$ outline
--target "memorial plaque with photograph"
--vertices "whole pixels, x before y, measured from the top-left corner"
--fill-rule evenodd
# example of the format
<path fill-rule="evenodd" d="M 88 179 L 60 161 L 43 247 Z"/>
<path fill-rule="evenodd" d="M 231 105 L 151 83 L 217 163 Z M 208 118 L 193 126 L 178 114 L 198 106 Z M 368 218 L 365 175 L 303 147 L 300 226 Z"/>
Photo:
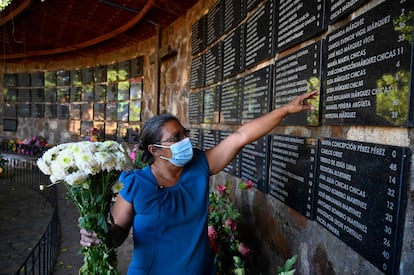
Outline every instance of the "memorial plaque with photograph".
<path fill-rule="evenodd" d="M 207 50 L 205 54 L 205 85 L 211 85 L 218 82 L 222 80 L 222 63 L 223 59 L 222 48 L 223 43 L 219 42 Z"/>
<path fill-rule="evenodd" d="M 81 136 L 88 136 L 90 133 L 91 129 L 93 129 L 93 121 L 81 121 Z"/>
<path fill-rule="evenodd" d="M 291 136 L 287 135 L 271 135 L 271 147 L 269 193 L 276 198 L 309 219 L 314 219 L 315 178 L 316 160 L 316 140 L 311 138 Z"/>
<path fill-rule="evenodd" d="M 42 88 L 35 88 L 31 89 L 31 98 L 32 102 L 43 102 L 44 100 L 44 89 Z"/>
<path fill-rule="evenodd" d="M 205 85 L 205 56 L 204 54 L 193 58 L 191 63 L 191 67 L 190 86 L 191 88 L 195 88 L 204 87 Z"/>
<path fill-rule="evenodd" d="M 130 85 L 129 81 L 120 81 L 122 82 L 118 82 L 118 92 L 117 99 L 120 100 L 128 100 L 129 98 L 130 90 Z"/>
<path fill-rule="evenodd" d="M 214 43 L 214 42 L 218 40 L 223 33 L 224 25 L 224 4 L 223 0 L 217 0 L 214 4 L 209 10 L 207 14 L 207 47 Z"/>
<path fill-rule="evenodd" d="M 71 87 L 70 90 L 70 101 L 73 102 L 80 102 L 82 99 L 82 87 Z"/>
<path fill-rule="evenodd" d="M 94 87 L 95 102 L 98 101 L 105 101 L 106 97 L 106 93 L 107 85 L 105 84 L 95 84 Z"/>
<path fill-rule="evenodd" d="M 117 123 L 115 122 L 106 122 L 105 125 L 105 139 L 110 140 L 116 140 L 117 128 Z"/>
<path fill-rule="evenodd" d="M 116 121 L 117 119 L 117 103 L 107 103 L 106 106 L 106 116 L 105 114 L 106 121 Z"/>
<path fill-rule="evenodd" d="M 70 87 L 58 87 L 57 90 L 57 101 L 61 103 L 64 103 L 69 102 L 70 96 Z"/>
<path fill-rule="evenodd" d="M 278 28 L 276 32 L 276 44 L 277 52 L 280 52 L 294 45 L 307 40 L 308 39 L 319 34 L 326 29 L 325 18 L 325 0 L 299 0 L 301 1 L 293 0 L 282 0 L 277 7 L 277 23 Z"/>
<path fill-rule="evenodd" d="M 234 31 L 228 35 L 224 38 L 223 47 L 223 79 L 230 77 L 234 75 L 243 71 L 244 69 L 244 24 L 242 24 Z"/>
<path fill-rule="evenodd" d="M 31 101 L 31 89 L 19 89 L 18 92 L 18 101 L 21 102 L 27 102 Z"/>
<path fill-rule="evenodd" d="M 40 88 L 44 86 L 44 76 L 43 72 L 33 72 L 35 73 L 31 73 L 31 87 L 36 87 Z"/>
<path fill-rule="evenodd" d="M 17 130 L 17 126 L 18 120 L 16 119 L 5 119 L 7 118 L 3 119 L 3 131 L 9 131 L 16 132 Z"/>
<path fill-rule="evenodd" d="M 223 0 L 224 4 L 224 30 L 223 28 L 224 33 L 228 32 L 228 31 L 237 26 L 246 15 L 245 6 L 245 1 L 235 0 Z"/>
<path fill-rule="evenodd" d="M 69 125 L 69 130 L 71 134 L 73 134 L 80 135 L 81 131 L 80 128 L 81 130 L 81 121 L 79 120 L 70 120 Z"/>
<path fill-rule="evenodd" d="M 70 119 L 79 120 L 81 119 L 81 104 L 70 104 Z"/>
<path fill-rule="evenodd" d="M 243 123 L 258 117 L 270 111 L 270 95 L 272 79 L 272 64 L 257 71 L 251 73 L 245 76 L 244 80 L 242 96 L 242 114 L 241 118 Z"/>
<path fill-rule="evenodd" d="M 106 107 L 105 103 L 94 103 L 93 109 L 94 108 L 93 116 L 93 120 L 98 121 L 104 121 L 105 119 L 105 115 Z"/>
<path fill-rule="evenodd" d="M 110 82 L 116 82 L 118 79 L 118 63 L 113 63 L 115 64 L 111 64 L 107 65 L 107 81 Z"/>
<path fill-rule="evenodd" d="M 82 68 L 81 72 L 82 74 L 82 85 L 89 85 L 93 84 L 94 76 L 94 68 L 92 67 L 88 68 Z"/>
<path fill-rule="evenodd" d="M 48 87 L 50 88 L 46 88 L 45 93 L 44 101 L 45 100 L 47 102 L 56 102 L 57 98 L 57 88 L 55 87 Z"/>
<path fill-rule="evenodd" d="M 203 93 L 202 91 L 200 92 L 191 92 L 189 95 L 189 111 L 188 109 L 189 122 L 198 124 L 203 122 Z"/>
<path fill-rule="evenodd" d="M 4 103 L 3 106 L 3 115 L 4 117 L 15 118 L 17 117 L 17 105 L 15 104 L 8 103 Z"/>
<path fill-rule="evenodd" d="M 82 85 L 82 72 L 79 70 L 72 70 L 74 71 L 70 71 L 70 84 L 73 86 L 78 86 Z"/>
<path fill-rule="evenodd" d="M 244 37 L 248 37 L 245 42 L 245 69 L 252 67 L 262 61 L 273 57 L 275 49 L 275 34 L 274 36 L 275 28 L 275 10 L 274 1 L 268 0 L 256 10 L 254 14 L 248 19 L 245 29 L 246 33 Z"/>
<path fill-rule="evenodd" d="M 142 77 L 137 77 L 130 80 L 131 85 L 130 90 L 130 99 L 133 100 L 141 99 L 143 91 L 142 92 L 143 85 L 143 81 Z"/>
<path fill-rule="evenodd" d="M 84 103 L 85 104 L 81 104 L 81 120 L 93 120 L 93 108 L 92 104 Z"/>
<path fill-rule="evenodd" d="M 93 102 L 94 100 L 94 86 L 92 85 L 86 85 L 82 87 L 82 101 L 85 102 Z"/>
<path fill-rule="evenodd" d="M 127 102 L 121 102 L 117 104 L 117 121 L 128 122 L 129 116 L 128 118 L 129 112 L 129 103 Z"/>
<path fill-rule="evenodd" d="M 129 104 L 129 122 L 136 122 L 141 121 L 141 101 L 131 101 Z"/>
<path fill-rule="evenodd" d="M 126 80 L 130 78 L 130 60 L 126 60 L 118 63 L 118 80 L 122 81 Z"/>
<path fill-rule="evenodd" d="M 117 99 L 118 97 L 118 87 L 117 83 L 109 83 L 107 88 L 106 91 L 106 100 L 109 101 L 113 101 Z"/>
<path fill-rule="evenodd" d="M 220 101 L 220 86 L 218 85 L 204 90 L 203 103 L 203 123 L 219 123 Z"/>
<path fill-rule="evenodd" d="M 268 167 L 269 159 L 269 136 L 264 136 L 256 141 L 243 147 L 240 154 L 240 178 L 245 181 L 250 180 L 253 182 L 253 186 L 264 193 L 268 193 L 268 183 L 269 171 Z"/>
<path fill-rule="evenodd" d="M 289 102 L 297 96 L 302 94 L 308 91 L 312 91 L 316 90 L 321 91 L 321 77 L 322 79 L 321 60 L 322 42 L 318 41 L 276 61 L 275 76 L 275 85 L 273 99 L 273 109 L 278 108 Z M 301 112 L 288 116 L 282 120 L 281 125 L 288 125 L 319 126 L 321 121 L 320 108 L 320 95 L 316 98 L 307 102 L 312 105 L 314 109 L 306 112 Z"/>
<path fill-rule="evenodd" d="M 17 74 L 5 74 L 4 78 L 4 82 L 6 87 L 13 87 L 17 86 Z"/>
<path fill-rule="evenodd" d="M 47 118 L 56 118 L 57 116 L 57 105 L 55 104 L 48 104 L 44 105 L 44 117 Z"/>
<path fill-rule="evenodd" d="M 195 55 L 199 53 L 206 48 L 207 30 L 206 32 L 207 26 L 207 15 L 202 16 L 197 22 L 192 25 L 192 29 L 191 46 L 192 55 Z"/>
<path fill-rule="evenodd" d="M 131 128 L 127 128 L 127 142 L 133 144 L 139 144 L 140 142 L 140 137 L 139 128 L 134 128 L 136 129 Z"/>
<path fill-rule="evenodd" d="M 330 0 L 327 2 L 328 10 L 328 19 L 330 24 L 350 14 L 350 13 L 358 8 L 367 2 L 369 1 L 367 0 L 360 0 L 346 1 Z"/>
<path fill-rule="evenodd" d="M 193 147 L 199 149 L 203 148 L 202 147 L 202 130 L 197 128 L 190 128 L 190 133 L 189 137 Z"/>
<path fill-rule="evenodd" d="M 17 104 L 17 116 L 19 117 L 23 117 L 28 118 L 26 117 L 31 117 L 31 104 L 29 103 L 20 103 L 22 104 Z"/>
<path fill-rule="evenodd" d="M 70 83 L 70 71 L 60 70 L 56 72 L 56 76 L 57 86 L 68 86 Z"/>
<path fill-rule="evenodd" d="M 235 80 L 225 83 L 221 85 L 220 110 L 220 124 L 235 124 L 237 125 L 241 123 L 242 98 L 242 79 L 235 79 Z"/>
<path fill-rule="evenodd" d="M 17 74 L 17 86 L 22 87 L 29 87 L 31 86 L 30 75 L 29 73 L 21 73 Z"/>
<path fill-rule="evenodd" d="M 117 133 L 116 137 L 116 141 L 121 142 L 121 143 L 126 142 L 127 138 L 127 124 L 123 123 L 118 123 L 116 133 Z"/>
<path fill-rule="evenodd" d="M 206 150 L 213 147 L 219 143 L 220 139 L 220 134 L 218 130 L 205 129 L 201 129 L 202 141 L 202 145 L 201 149 L 204 150 Z"/>
<path fill-rule="evenodd" d="M 107 78 L 107 69 L 106 65 L 99 65 L 94 68 L 94 82 L 97 83 L 106 82 Z"/>
<path fill-rule="evenodd" d="M 414 1 L 387 1 L 378 5 L 327 36 L 326 86 L 324 98 L 324 104 L 323 123 L 327 125 L 356 125 L 379 126 L 404 126 L 413 127 L 413 105 L 412 77 L 413 49 L 412 34 L 409 29 L 413 27 L 412 15 L 414 11 Z"/>
<path fill-rule="evenodd" d="M 222 170 L 225 172 L 236 177 L 240 177 L 241 173 L 240 169 L 241 161 L 241 153 L 238 153 L 235 158 L 231 159 L 233 160 Z M 230 131 L 220 131 L 220 142 L 224 140 L 226 138 L 234 132 Z"/>
<path fill-rule="evenodd" d="M 56 107 L 58 108 L 57 111 L 57 118 L 62 119 L 68 119 L 69 117 L 69 105 L 60 104 Z"/>
<path fill-rule="evenodd" d="M 128 124 L 126 123 L 118 123 L 117 128 L 117 141 L 124 142 L 128 141 L 127 140 L 128 130 Z"/>
<path fill-rule="evenodd" d="M 408 182 L 408 165 L 410 158 L 410 148 L 338 139 L 327 138 L 320 140 L 318 152 L 316 206 L 316 221 L 327 229 L 379 269 L 386 274 L 397 274 L 403 234 Z"/>
<path fill-rule="evenodd" d="M 56 72 L 45 72 L 44 75 L 44 86 L 47 87 L 55 87 L 56 85 L 57 80 L 56 79 Z"/>
<path fill-rule="evenodd" d="M 7 88 L 5 89 L 4 90 L 4 101 L 7 102 L 17 102 L 18 96 L 18 94 L 17 89 L 11 88 Z"/>
<path fill-rule="evenodd" d="M 138 76 L 143 76 L 144 72 L 143 65 L 144 67 L 144 56 L 139 56 L 134 59 L 131 60 L 131 78 L 134 78 Z"/>
<path fill-rule="evenodd" d="M 44 104 L 35 104 L 33 103 L 31 107 L 31 117 L 36 118 L 40 118 L 44 117 Z"/>

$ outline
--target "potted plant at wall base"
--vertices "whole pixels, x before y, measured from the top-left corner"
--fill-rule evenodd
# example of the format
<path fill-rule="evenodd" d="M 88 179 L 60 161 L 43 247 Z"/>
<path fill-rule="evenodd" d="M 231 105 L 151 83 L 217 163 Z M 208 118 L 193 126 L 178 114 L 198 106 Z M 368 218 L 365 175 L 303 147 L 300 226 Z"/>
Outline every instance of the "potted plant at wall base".
<path fill-rule="evenodd" d="M 79 269 L 79 274 L 105 274 L 109 275 L 118 274 L 116 252 L 110 240 L 107 235 L 108 231 L 107 220 L 112 218 L 110 211 L 110 207 L 114 197 L 121 188 L 120 184 L 117 180 L 121 171 L 129 170 L 133 168 L 132 162 L 123 146 L 114 141 L 96 142 L 84 141 L 82 142 L 60 144 L 46 151 L 41 158 L 37 159 L 37 164 L 40 170 L 45 174 L 50 176 L 51 185 L 61 183 L 66 185 L 68 198 L 73 201 L 80 213 L 79 227 L 97 233 L 97 237 L 101 240 L 101 243 L 92 247 L 83 247 L 81 251 L 84 257 L 84 265 Z"/>

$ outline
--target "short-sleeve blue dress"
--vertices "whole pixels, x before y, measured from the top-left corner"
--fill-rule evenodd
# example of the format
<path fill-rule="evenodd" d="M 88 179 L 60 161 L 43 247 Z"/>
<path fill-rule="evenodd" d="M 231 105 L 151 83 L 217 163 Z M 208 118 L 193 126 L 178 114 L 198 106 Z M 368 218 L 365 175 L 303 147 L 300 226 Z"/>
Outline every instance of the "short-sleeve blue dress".
<path fill-rule="evenodd" d="M 160 188 L 149 166 L 145 168 L 122 173 L 119 180 L 125 185 L 119 194 L 126 200 L 133 204 L 135 214 L 133 224 L 134 247 L 132 260 L 128 270 L 128 275 L 155 274 L 185 275 L 190 274 L 214 274 L 213 253 L 209 245 L 207 229 L 208 225 L 209 183 L 209 169 L 205 153 L 194 148 L 194 157 L 186 166 L 177 184 L 171 187 Z"/>

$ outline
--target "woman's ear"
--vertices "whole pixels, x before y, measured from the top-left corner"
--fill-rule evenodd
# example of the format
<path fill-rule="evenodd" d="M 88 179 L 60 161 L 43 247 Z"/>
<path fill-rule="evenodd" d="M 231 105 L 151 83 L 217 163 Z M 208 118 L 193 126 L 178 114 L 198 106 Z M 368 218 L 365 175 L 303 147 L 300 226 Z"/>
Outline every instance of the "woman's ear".
<path fill-rule="evenodd" d="M 152 145 L 148 145 L 148 151 L 153 155 L 156 153 L 158 148 L 154 146 L 151 144 Z"/>

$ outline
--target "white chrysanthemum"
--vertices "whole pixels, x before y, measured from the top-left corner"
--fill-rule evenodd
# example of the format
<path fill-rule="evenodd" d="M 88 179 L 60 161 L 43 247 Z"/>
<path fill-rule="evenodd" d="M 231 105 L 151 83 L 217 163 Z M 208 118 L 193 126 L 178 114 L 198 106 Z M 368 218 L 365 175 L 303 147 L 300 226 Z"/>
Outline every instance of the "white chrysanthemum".
<path fill-rule="evenodd" d="M 82 171 L 78 171 L 73 173 L 72 173 L 65 178 L 65 181 L 67 184 L 76 186 L 79 185 L 84 184 L 89 175 L 85 173 Z"/>
<path fill-rule="evenodd" d="M 116 166 L 116 159 L 114 154 L 111 154 L 107 152 L 97 152 L 96 154 L 97 160 L 103 171 L 107 171 L 109 172 L 114 170 Z"/>
<path fill-rule="evenodd" d="M 76 163 L 78 170 L 82 170 L 86 173 L 91 175 L 95 175 L 96 173 L 100 172 L 100 169 L 97 161 L 93 154 L 87 151 L 86 151 L 79 153 L 76 157 Z"/>
<path fill-rule="evenodd" d="M 119 181 L 117 181 L 112 187 L 112 192 L 115 194 L 119 193 L 122 189 L 124 187 L 123 183 L 122 183 Z"/>
<path fill-rule="evenodd" d="M 69 172 L 75 171 L 77 170 L 75 165 L 75 161 L 74 156 L 73 154 L 65 150 L 63 151 L 61 151 L 54 161 L 55 162 L 62 166 L 65 171 L 71 173 Z"/>
<path fill-rule="evenodd" d="M 36 163 L 37 163 L 37 165 L 41 172 L 45 174 L 46 175 L 51 175 L 51 171 L 49 166 L 45 161 L 43 158 L 39 158 Z"/>
<path fill-rule="evenodd" d="M 57 161 L 53 161 L 50 166 L 51 171 L 51 175 L 53 175 L 56 179 L 57 180 L 65 180 L 65 178 L 67 175 L 65 168 L 61 163 Z"/>

